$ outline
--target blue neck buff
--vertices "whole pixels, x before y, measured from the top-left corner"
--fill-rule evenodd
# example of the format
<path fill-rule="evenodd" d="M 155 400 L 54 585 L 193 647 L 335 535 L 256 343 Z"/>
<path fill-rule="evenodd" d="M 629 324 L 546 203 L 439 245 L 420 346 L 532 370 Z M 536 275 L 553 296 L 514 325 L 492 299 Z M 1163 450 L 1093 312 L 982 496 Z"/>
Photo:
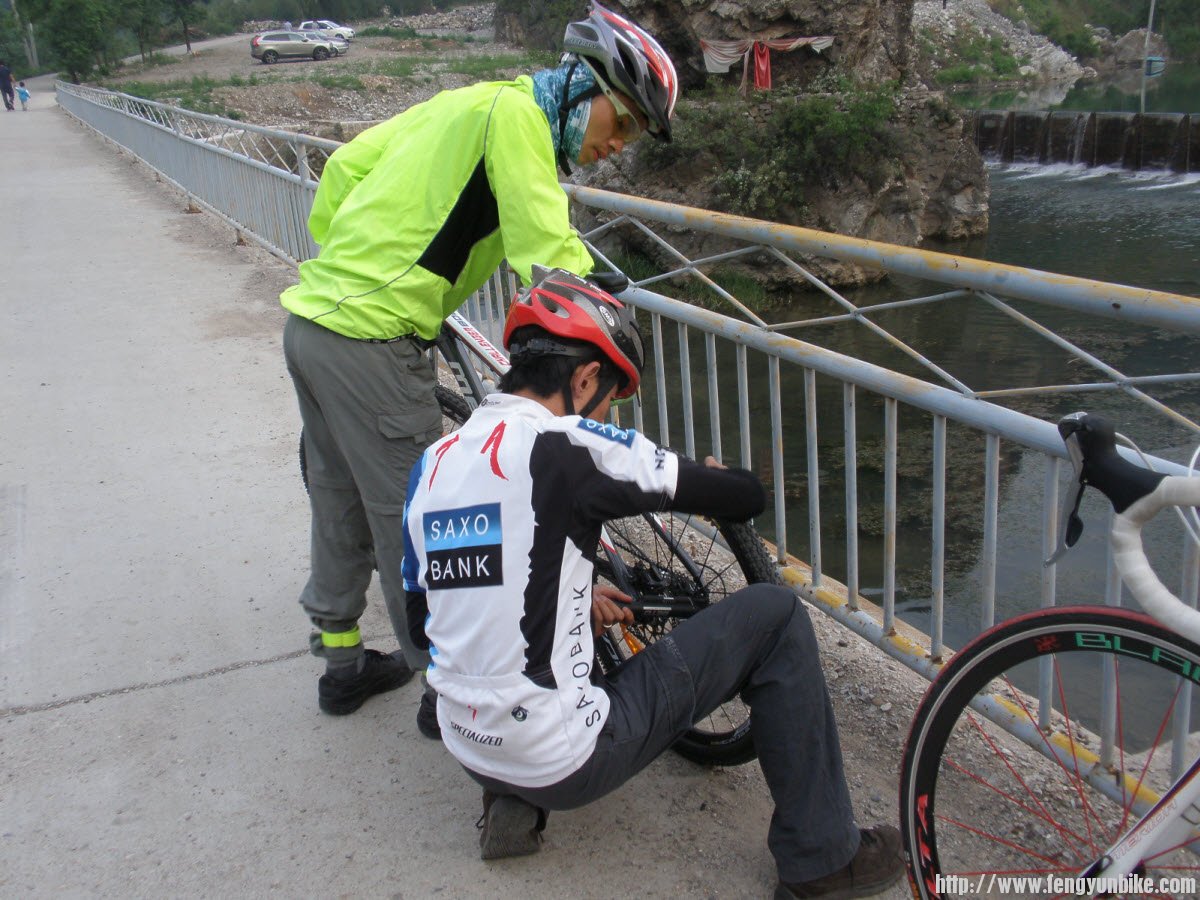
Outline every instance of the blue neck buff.
<path fill-rule="evenodd" d="M 595 77 L 589 67 L 572 55 L 567 55 L 557 68 L 538 71 L 532 75 L 535 100 L 546 115 L 549 124 L 555 154 L 566 173 L 571 174 L 567 164 L 578 159 L 590 115 L 591 103 L 585 101 L 599 92 Z M 567 104 L 573 104 L 560 137 L 560 111 L 569 73 L 570 79 Z"/>

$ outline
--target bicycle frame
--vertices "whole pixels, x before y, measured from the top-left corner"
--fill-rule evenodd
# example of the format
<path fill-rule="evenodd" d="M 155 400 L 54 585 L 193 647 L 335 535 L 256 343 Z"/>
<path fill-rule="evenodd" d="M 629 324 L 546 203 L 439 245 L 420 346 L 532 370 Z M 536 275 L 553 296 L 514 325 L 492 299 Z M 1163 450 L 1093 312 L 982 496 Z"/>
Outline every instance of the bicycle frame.
<path fill-rule="evenodd" d="M 1193 852 L 1200 852 L 1200 798 L 1200 756 L 1127 834 L 1091 866 L 1080 873 L 1080 878 L 1114 882 L 1133 873 L 1145 859 L 1162 850 L 1187 846 Z M 1102 890 L 1092 896 L 1101 895 L 1106 892 Z"/>
<path fill-rule="evenodd" d="M 490 393 L 471 357 L 479 360 L 497 379 L 509 370 L 509 361 L 504 352 L 490 343 L 478 329 L 459 313 L 455 311 L 446 319 L 436 341 L 435 346 L 454 377 L 460 392 L 472 410 Z"/>
<path fill-rule="evenodd" d="M 1153 491 L 1114 515 L 1110 536 L 1118 569 L 1133 595 L 1147 613 L 1164 625 L 1194 641 L 1200 640 L 1200 614 L 1186 605 L 1164 586 L 1150 566 L 1142 549 L 1141 528 L 1166 506 L 1192 506 L 1200 504 L 1200 479 L 1170 476 L 1163 479 Z M 1134 873 L 1143 860 L 1163 850 L 1186 846 L 1193 852 L 1200 853 L 1200 760 L 1199 756 L 1127 834 L 1081 874 L 1084 878 L 1115 879 Z"/>

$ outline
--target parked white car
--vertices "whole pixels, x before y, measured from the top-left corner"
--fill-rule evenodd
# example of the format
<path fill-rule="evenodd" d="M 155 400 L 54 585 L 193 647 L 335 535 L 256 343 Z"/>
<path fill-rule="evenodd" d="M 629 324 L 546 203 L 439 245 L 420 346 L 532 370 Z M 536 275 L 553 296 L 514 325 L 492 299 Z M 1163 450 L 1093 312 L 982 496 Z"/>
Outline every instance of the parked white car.
<path fill-rule="evenodd" d="M 299 31 L 306 32 L 315 31 L 326 35 L 340 38 L 349 42 L 354 36 L 355 32 L 352 28 L 338 24 L 329 20 L 309 20 L 301 22 Z"/>

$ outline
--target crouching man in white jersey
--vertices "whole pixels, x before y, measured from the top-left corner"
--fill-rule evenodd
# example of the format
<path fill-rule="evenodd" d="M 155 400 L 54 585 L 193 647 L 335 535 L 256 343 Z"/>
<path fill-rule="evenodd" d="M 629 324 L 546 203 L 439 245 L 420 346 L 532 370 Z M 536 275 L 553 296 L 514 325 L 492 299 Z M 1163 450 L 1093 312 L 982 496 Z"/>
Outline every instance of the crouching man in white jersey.
<path fill-rule="evenodd" d="M 685 621 L 606 679 L 593 671 L 593 629 L 633 618 L 615 589 L 593 586 L 593 562 L 603 521 L 668 508 L 744 521 L 764 509 L 765 491 L 751 472 L 677 458 L 637 433 L 603 423 L 613 400 L 630 397 L 638 388 L 643 361 L 642 341 L 631 310 L 591 284 L 561 270 L 542 272 L 514 303 L 503 333 L 513 368 L 462 428 L 429 447 L 412 473 L 405 512 L 404 578 L 412 638 L 432 653 L 427 682 L 438 693 L 437 714 L 445 745 L 484 789 L 483 858 L 535 852 L 548 810 L 577 808 L 613 790 L 649 764 L 700 719 L 737 693 L 751 709 L 751 732 L 775 806 L 768 839 L 780 876 L 776 897 L 858 897 L 880 892 L 902 874 L 899 834 L 889 825 L 862 830 L 855 824 L 811 622 L 791 591 L 774 585 L 752 585 Z"/>

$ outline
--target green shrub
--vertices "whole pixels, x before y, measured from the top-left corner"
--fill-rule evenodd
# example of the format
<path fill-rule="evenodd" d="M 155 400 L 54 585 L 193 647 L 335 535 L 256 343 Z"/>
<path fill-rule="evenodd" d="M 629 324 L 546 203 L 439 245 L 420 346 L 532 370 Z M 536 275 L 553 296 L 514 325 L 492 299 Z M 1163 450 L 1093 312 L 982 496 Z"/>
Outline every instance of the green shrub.
<path fill-rule="evenodd" d="M 802 200 L 797 199 L 798 189 L 801 185 L 801 175 L 785 171 L 779 159 L 768 159 L 749 166 L 743 161 L 736 168 L 723 170 L 713 181 L 713 197 L 718 207 L 737 214 L 755 216 L 767 219 L 773 219 L 786 215 L 781 206 L 803 207 Z"/>
<path fill-rule="evenodd" d="M 342 73 L 338 74 L 319 74 L 310 80 L 326 89 L 355 91 L 360 92 L 366 90 L 366 86 L 357 75 Z"/>
<path fill-rule="evenodd" d="M 695 160 L 705 160 L 713 165 L 712 196 L 714 207 L 733 213 L 779 220 L 796 220 L 804 216 L 806 184 L 835 187 L 846 179 L 859 178 L 876 190 L 893 174 L 902 144 L 892 121 L 895 111 L 895 86 L 847 90 L 836 93 L 772 98 L 770 116 L 759 126 L 751 126 L 742 112 L 745 102 L 739 97 L 682 102 L 671 143 L 650 142 L 639 152 L 651 168 L 662 168 Z"/>
<path fill-rule="evenodd" d="M 944 67 L 936 73 L 935 78 L 939 84 L 970 84 L 983 80 L 983 75 L 979 67 L 965 63 Z"/>
<path fill-rule="evenodd" d="M 503 76 L 514 69 L 523 72 L 530 72 L 555 65 L 556 55 L 540 51 L 532 51 L 522 54 L 505 54 L 481 56 L 470 56 L 446 60 L 445 71 L 466 75 L 475 80 L 492 80 Z"/>
<path fill-rule="evenodd" d="M 127 82 L 116 85 L 102 84 L 101 86 L 146 99 L 179 106 L 192 111 L 227 117 L 232 117 L 226 106 L 212 96 L 214 89 L 231 83 L 227 81 L 219 82 L 204 76 L 196 76 L 189 80 L 179 80 L 167 82 Z"/>
<path fill-rule="evenodd" d="M 387 37 L 399 40 L 415 39 L 419 36 L 414 29 L 407 27 L 388 26 L 370 26 L 356 31 L 356 37 Z"/>
<path fill-rule="evenodd" d="M 950 48 L 943 49 L 930 41 L 922 45 L 935 70 L 935 80 L 943 85 L 968 84 L 983 81 L 1010 80 L 1018 76 L 1020 63 L 1010 52 L 1003 38 L 996 36 L 989 37 L 979 32 L 959 32 Z"/>

